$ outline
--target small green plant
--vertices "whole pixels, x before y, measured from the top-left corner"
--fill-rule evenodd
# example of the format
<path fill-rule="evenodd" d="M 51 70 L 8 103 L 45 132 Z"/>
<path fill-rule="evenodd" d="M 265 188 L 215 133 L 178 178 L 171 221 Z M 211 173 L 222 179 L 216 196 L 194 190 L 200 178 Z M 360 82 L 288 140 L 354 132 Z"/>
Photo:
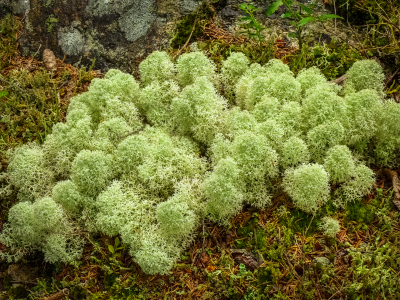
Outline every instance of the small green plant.
<path fill-rule="evenodd" d="M 121 244 L 119 239 L 117 236 L 115 239 L 114 245 L 109 244 L 108 247 L 109 252 L 111 253 L 113 258 L 117 258 L 117 257 L 121 256 L 121 253 L 117 251 L 125 249 L 124 248 Z"/>
<path fill-rule="evenodd" d="M 302 35 L 303 31 L 303 27 L 307 24 L 315 22 L 322 22 L 336 18 L 343 18 L 339 16 L 334 14 L 324 14 L 320 16 L 317 16 L 314 11 L 315 5 L 316 7 L 316 2 L 312 3 L 308 6 L 298 1 L 294 0 L 277 0 L 271 4 L 266 11 L 266 15 L 269 16 L 276 12 L 276 11 L 280 6 L 285 5 L 289 11 L 282 15 L 281 14 L 281 18 L 291 18 L 291 24 L 295 26 L 297 32 L 292 32 L 287 35 L 290 37 L 297 38 L 299 45 L 299 49 L 303 49 L 303 43 L 304 43 Z"/>
<path fill-rule="evenodd" d="M 53 30 L 57 24 L 58 23 L 58 19 L 52 14 L 51 15 L 50 14 L 46 20 L 47 32 L 52 34 Z"/>
<path fill-rule="evenodd" d="M 8 94 L 8 91 L 4 90 L 5 91 L 0 91 L 0 98 L 4 96 L 5 98 Z"/>
<path fill-rule="evenodd" d="M 259 9 L 255 7 L 251 4 L 245 3 L 243 3 L 238 6 L 238 8 L 248 15 L 247 16 L 240 19 L 243 23 L 240 24 L 240 27 L 244 28 L 246 30 L 239 33 L 243 34 L 247 34 L 248 38 L 253 39 L 255 39 L 260 46 L 261 46 L 263 42 L 266 39 L 262 36 L 261 32 L 266 29 L 268 28 L 263 26 L 262 26 L 259 21 L 255 18 L 254 13 L 258 11 Z"/>

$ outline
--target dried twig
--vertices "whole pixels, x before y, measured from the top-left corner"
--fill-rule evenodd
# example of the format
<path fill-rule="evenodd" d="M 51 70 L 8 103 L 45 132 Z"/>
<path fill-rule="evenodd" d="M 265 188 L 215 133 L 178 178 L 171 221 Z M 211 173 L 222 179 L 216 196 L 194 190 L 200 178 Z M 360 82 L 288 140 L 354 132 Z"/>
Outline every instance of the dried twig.
<path fill-rule="evenodd" d="M 385 86 L 387 87 L 388 85 L 397 74 L 400 70 L 400 68 L 398 68 L 390 77 L 386 82 Z"/>
<path fill-rule="evenodd" d="M 313 214 L 312 218 L 307 228 L 306 229 L 305 234 L 304 232 L 304 236 L 306 236 L 306 234 L 315 216 L 315 214 Z"/>
<path fill-rule="evenodd" d="M 334 83 L 338 85 L 343 85 L 343 84 L 347 78 L 347 74 L 345 74 L 340 77 L 334 80 L 330 81 L 330 83 Z"/>
<path fill-rule="evenodd" d="M 393 202 L 397 209 L 400 210 L 400 179 L 399 179 L 397 171 L 388 169 L 383 169 L 384 174 L 390 178 L 391 178 L 393 187 L 394 195 Z"/>
<path fill-rule="evenodd" d="M 61 291 L 50 296 L 45 298 L 47 300 L 60 300 L 66 298 L 69 294 L 69 289 L 66 288 Z"/>
<path fill-rule="evenodd" d="M 145 129 L 145 125 L 143 126 L 141 126 L 143 127 L 139 129 L 129 133 L 118 138 L 119 141 L 124 140 L 122 139 L 126 139 L 125 138 L 138 133 L 144 130 Z"/>

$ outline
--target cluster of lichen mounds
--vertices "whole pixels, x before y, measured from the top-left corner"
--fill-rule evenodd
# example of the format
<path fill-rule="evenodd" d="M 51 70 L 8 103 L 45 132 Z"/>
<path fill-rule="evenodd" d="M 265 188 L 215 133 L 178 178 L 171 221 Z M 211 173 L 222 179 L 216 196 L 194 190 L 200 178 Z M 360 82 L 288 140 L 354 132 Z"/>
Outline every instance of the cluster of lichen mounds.
<path fill-rule="evenodd" d="M 357 61 L 349 71 L 343 88 L 327 81 L 317 68 L 305 69 L 296 76 L 279 60 L 273 59 L 263 66 L 256 63 L 250 65 L 245 55 L 233 52 L 224 62 L 220 71 L 201 51 L 183 54 L 174 63 L 165 52 L 155 52 L 140 64 L 141 81 L 137 82 L 131 75 L 111 69 L 103 79 L 93 79 L 89 91 L 73 98 L 69 106 L 66 123 L 57 123 L 42 145 L 32 144 L 24 145 L 11 152 L 7 174 L 9 181 L 18 191 L 19 202 L 10 209 L 8 222 L 0 236 L 0 242 L 8 247 L 7 253 L 0 253 L 4 259 L 15 260 L 32 251 L 42 251 L 47 262 L 70 262 L 80 259 L 87 234 L 119 235 L 133 259 L 148 274 L 164 274 L 170 270 L 182 252 L 194 240 L 197 227 L 206 219 L 224 225 L 247 204 L 262 209 L 268 207 L 275 192 L 284 190 L 297 208 L 314 215 L 330 199 L 334 205 L 344 207 L 369 193 L 375 180 L 371 165 L 394 167 L 400 164 L 400 105 L 385 97 L 382 68 L 373 60 Z M 335 219 L 326 218 L 322 229 L 332 237 L 341 228 Z"/>

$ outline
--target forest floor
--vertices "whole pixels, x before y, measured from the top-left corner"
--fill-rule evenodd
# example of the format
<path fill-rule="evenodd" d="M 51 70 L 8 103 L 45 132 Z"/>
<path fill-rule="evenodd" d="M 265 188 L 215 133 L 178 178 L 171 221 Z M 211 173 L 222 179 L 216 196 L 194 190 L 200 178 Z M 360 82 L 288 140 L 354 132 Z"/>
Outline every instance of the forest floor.
<path fill-rule="evenodd" d="M 336 208 L 330 203 L 323 208 L 340 221 L 341 229 L 335 238 L 326 238 L 319 230 L 320 218 L 318 213 L 314 216 L 295 209 L 285 193 L 277 193 L 270 208 L 261 211 L 248 207 L 231 220 L 229 228 L 206 222 L 198 230 L 196 240 L 168 275 L 145 275 L 133 261 L 126 250 L 119 245 L 119 239 L 101 235 L 91 237 L 80 261 L 74 264 L 46 264 L 39 253 L 15 264 L 0 263 L 0 299 L 212 299 L 400 299 L 400 213 L 396 205 L 400 191 L 392 183 L 393 174 L 387 170 L 375 169 L 377 180 L 371 193 L 358 203 L 349 205 L 344 209 Z M 18 50 L 18 39 L 21 33 L 21 18 L 8 16 L 0 21 L 0 171 L 7 170 L 7 151 L 21 144 L 36 140 L 42 142 L 50 132 L 53 124 L 64 121 L 70 98 L 87 90 L 91 80 L 104 74 L 89 68 L 77 68 L 57 59 L 55 68 L 49 72 L 38 56 L 22 57 Z M 354 62 L 366 55 L 342 44 L 318 45 L 309 48 L 307 52 L 288 47 L 281 39 L 260 48 L 244 37 L 231 36 L 210 21 L 198 36 L 185 38 L 189 43 L 182 43 L 169 51 L 173 57 L 187 50 L 191 41 L 197 41 L 198 47 L 209 50 L 208 54 L 217 64 L 231 52 L 240 49 L 254 62 L 264 63 L 274 57 L 282 59 L 297 73 L 301 68 L 312 66 L 317 61 L 326 61 L 322 72 L 331 80 L 341 77 Z M 15 193 L 0 194 L 0 229 L 7 220 L 7 211 L 16 202 Z M 397 99 L 396 83 L 399 64 L 387 68 L 387 94 Z M 367 56 L 389 62 L 391 58 L 381 58 L 377 51 Z M 6 184 L 0 174 L 0 187 Z M 6 251 L 5 247 L 0 243 L 0 251 Z"/>

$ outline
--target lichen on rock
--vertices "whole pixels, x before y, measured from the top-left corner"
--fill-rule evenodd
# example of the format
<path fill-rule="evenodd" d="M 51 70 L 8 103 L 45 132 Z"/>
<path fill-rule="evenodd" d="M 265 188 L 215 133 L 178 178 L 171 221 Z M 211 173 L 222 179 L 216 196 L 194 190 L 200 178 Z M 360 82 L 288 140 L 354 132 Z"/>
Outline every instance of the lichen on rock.
<path fill-rule="evenodd" d="M 139 38 L 145 35 L 157 17 L 155 13 L 155 0 L 145 0 L 140 3 L 136 3 L 132 8 L 122 15 L 122 17 L 118 20 L 121 29 L 125 34 L 126 39 L 131 42 L 135 41 Z"/>
<path fill-rule="evenodd" d="M 58 32 L 58 43 L 62 50 L 66 55 L 76 56 L 81 54 L 83 50 L 85 44 L 85 40 L 84 36 L 80 33 L 78 29 L 69 27 L 63 27 L 65 28 L 60 28 Z"/>

